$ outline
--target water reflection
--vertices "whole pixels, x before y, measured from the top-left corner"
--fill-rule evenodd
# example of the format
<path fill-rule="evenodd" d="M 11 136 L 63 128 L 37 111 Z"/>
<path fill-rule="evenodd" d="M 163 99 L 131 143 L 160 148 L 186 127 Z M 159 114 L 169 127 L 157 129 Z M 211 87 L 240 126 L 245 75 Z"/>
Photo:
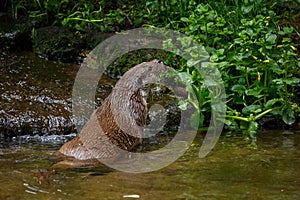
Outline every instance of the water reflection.
<path fill-rule="evenodd" d="M 36 140 L 27 138 L 25 142 L 17 142 L 10 141 L 10 148 L 4 148 L 4 144 L 0 150 L 0 199 L 125 199 L 139 198 L 144 199 L 300 199 L 300 149 L 299 145 L 300 139 L 300 132 L 269 131 L 260 133 L 257 142 L 257 148 L 249 147 L 250 142 L 237 135 L 224 135 L 218 142 L 212 153 L 204 159 L 199 159 L 197 155 L 202 139 L 198 138 L 185 155 L 171 165 L 159 171 L 143 174 L 129 174 L 112 170 L 104 166 L 93 169 L 84 168 L 66 169 L 51 169 L 52 165 L 61 159 L 54 154 L 60 145 L 58 138 L 54 143 L 52 136 L 47 143 L 46 138 Z"/>

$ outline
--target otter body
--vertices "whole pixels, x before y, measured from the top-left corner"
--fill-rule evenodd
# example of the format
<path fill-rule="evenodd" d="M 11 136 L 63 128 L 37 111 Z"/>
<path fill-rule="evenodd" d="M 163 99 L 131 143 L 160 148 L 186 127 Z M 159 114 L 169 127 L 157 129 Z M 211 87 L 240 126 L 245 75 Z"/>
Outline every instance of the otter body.
<path fill-rule="evenodd" d="M 105 99 L 100 107 L 94 111 L 89 121 L 85 125 L 78 136 L 66 143 L 60 148 L 59 152 L 65 156 L 72 157 L 78 160 L 109 159 L 117 157 L 120 153 L 120 149 L 123 150 L 130 151 L 140 143 L 147 112 L 147 104 L 144 97 L 142 88 L 148 84 L 155 83 L 162 72 L 166 71 L 167 67 L 160 60 L 152 60 L 154 61 L 141 63 L 127 71 L 117 83 L 109 96 Z"/>

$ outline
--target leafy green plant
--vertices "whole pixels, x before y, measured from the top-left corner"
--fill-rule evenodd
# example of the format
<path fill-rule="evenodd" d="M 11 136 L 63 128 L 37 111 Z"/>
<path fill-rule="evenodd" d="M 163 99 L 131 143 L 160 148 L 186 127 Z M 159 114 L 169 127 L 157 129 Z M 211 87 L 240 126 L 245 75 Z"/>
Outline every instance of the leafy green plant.
<path fill-rule="evenodd" d="M 279 17 L 269 8 L 265 8 L 266 4 L 258 0 L 256 5 L 249 4 L 244 0 L 245 4 L 233 5 L 229 8 L 236 7 L 229 12 L 218 13 L 210 4 L 198 4 L 188 17 L 182 17 L 180 22 L 174 27 L 182 27 L 183 22 L 186 28 L 180 28 L 185 33 L 191 36 L 206 47 L 211 55 L 211 61 L 218 67 L 222 74 L 226 89 L 227 95 L 227 106 L 226 121 L 227 127 L 235 130 L 242 129 L 245 134 L 249 136 L 254 136 L 258 129 L 258 119 L 269 115 L 280 116 L 286 124 L 291 124 L 295 122 L 296 115 L 299 115 L 299 103 L 297 99 L 294 95 L 299 88 L 299 62 L 297 52 L 297 45 L 293 43 L 290 38 L 294 31 L 292 27 L 284 27 L 282 28 L 278 26 Z M 196 70 L 186 65 L 183 70 L 186 74 L 184 80 L 192 83 L 193 90 L 199 93 L 204 86 L 200 75 L 198 75 Z M 204 113 L 208 114 L 210 110 L 204 110 Z M 206 97 L 202 93 L 200 96 Z"/>
<path fill-rule="evenodd" d="M 26 12 L 26 7 L 22 4 L 26 3 L 26 0 L 17 1 L 13 0 L 11 0 L 11 6 L 12 16 L 14 19 L 18 19 L 18 14 L 20 10 L 24 12 Z"/>
<path fill-rule="evenodd" d="M 66 16 L 62 14 L 58 15 L 61 20 L 62 25 L 67 26 L 74 28 L 78 30 L 84 30 L 87 26 L 92 25 L 99 28 L 100 27 L 99 23 L 103 22 L 103 14 L 101 4 L 98 9 L 99 10 L 95 10 L 95 7 L 93 3 L 88 1 L 86 2 L 78 1 L 80 2 L 76 3 L 72 9 L 68 10 Z"/>

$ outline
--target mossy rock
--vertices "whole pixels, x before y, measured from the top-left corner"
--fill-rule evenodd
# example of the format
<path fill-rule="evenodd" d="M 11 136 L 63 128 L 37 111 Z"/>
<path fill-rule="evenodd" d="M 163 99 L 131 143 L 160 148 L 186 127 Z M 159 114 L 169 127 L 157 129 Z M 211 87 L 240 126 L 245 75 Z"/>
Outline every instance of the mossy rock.
<path fill-rule="evenodd" d="M 44 27 L 36 30 L 33 36 L 33 49 L 35 54 L 42 57 L 50 60 L 54 60 L 62 62 L 74 62 L 78 56 L 80 52 L 85 41 L 85 36 L 76 33 L 68 28 L 64 27 L 59 27 L 51 26 L 49 27 Z"/>
<path fill-rule="evenodd" d="M 104 32 L 94 31 L 90 30 L 92 31 L 89 31 L 85 34 L 87 35 L 86 40 L 87 48 L 89 49 L 93 49 L 102 42 L 108 38 L 114 35 L 114 33 Z"/>
<path fill-rule="evenodd" d="M 32 46 L 31 33 L 34 27 L 36 27 L 40 25 L 40 20 L 36 19 L 30 19 L 26 18 L 18 20 L 11 20 L 4 18 L 7 16 L 3 16 L 1 17 L 0 18 L 1 22 L 7 20 L 7 22 L 1 23 L 0 32 L 0 49 L 3 50 L 10 51 L 14 51 L 31 50 Z"/>

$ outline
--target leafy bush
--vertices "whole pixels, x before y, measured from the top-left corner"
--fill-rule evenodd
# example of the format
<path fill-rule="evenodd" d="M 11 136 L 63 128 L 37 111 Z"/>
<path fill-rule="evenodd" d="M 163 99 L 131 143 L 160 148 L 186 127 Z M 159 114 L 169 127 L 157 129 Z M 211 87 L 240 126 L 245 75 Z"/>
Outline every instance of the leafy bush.
<path fill-rule="evenodd" d="M 223 1 L 214 1 L 214 4 L 198 4 L 192 9 L 188 10 L 188 17 L 181 17 L 180 21 L 171 21 L 168 26 L 179 29 L 186 34 L 193 36 L 193 38 L 206 47 L 211 56 L 211 60 L 218 68 L 222 74 L 223 80 L 225 84 L 227 95 L 227 108 L 226 119 L 227 128 L 236 130 L 243 129 L 245 134 L 253 136 L 258 130 L 258 120 L 266 115 L 281 116 L 283 120 L 286 124 L 292 124 L 300 113 L 299 100 L 295 95 L 299 89 L 299 70 L 300 64 L 297 52 L 297 44 L 292 43 L 291 36 L 296 33 L 292 27 L 282 27 L 278 26 L 280 19 L 272 9 L 275 4 L 259 1 L 239 1 L 239 5 L 233 5 L 229 2 Z M 193 81 L 193 87 L 197 94 L 203 86 L 202 80 L 196 70 L 186 65 L 184 69 Z M 208 96 L 203 94 L 198 97 L 202 105 L 206 104 L 210 100 L 202 97 Z"/>

